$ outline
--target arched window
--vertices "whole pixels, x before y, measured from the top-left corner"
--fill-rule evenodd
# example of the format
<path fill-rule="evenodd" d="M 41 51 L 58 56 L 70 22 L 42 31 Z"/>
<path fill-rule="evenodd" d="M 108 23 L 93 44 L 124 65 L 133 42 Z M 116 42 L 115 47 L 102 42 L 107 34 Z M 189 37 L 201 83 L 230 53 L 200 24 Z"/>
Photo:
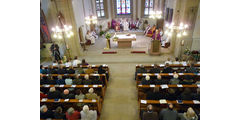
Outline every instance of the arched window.
<path fill-rule="evenodd" d="M 117 10 L 117 15 L 122 15 L 131 14 L 131 9 L 130 11 L 131 7 L 131 1 L 129 0 L 116 0 Z"/>
<path fill-rule="evenodd" d="M 104 0 L 96 0 L 96 8 L 97 16 L 100 17 L 104 17 L 105 16 L 104 9 Z"/>
<path fill-rule="evenodd" d="M 153 1 L 155 0 L 145 0 L 144 14 L 144 15 L 148 16 L 150 13 L 150 11 L 153 11 Z"/>

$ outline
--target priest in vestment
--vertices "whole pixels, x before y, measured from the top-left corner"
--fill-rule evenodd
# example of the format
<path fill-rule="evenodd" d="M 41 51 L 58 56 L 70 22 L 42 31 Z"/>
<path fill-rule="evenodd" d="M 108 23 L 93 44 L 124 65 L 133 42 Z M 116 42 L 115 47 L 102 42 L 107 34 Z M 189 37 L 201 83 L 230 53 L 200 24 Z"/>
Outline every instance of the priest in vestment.
<path fill-rule="evenodd" d="M 117 23 L 113 18 L 112 20 L 112 24 L 111 22 L 112 29 L 115 29 Z"/>
<path fill-rule="evenodd" d="M 148 26 L 145 28 L 144 35 L 147 35 L 147 33 L 150 29 L 151 28 L 149 23 Z"/>
<path fill-rule="evenodd" d="M 161 43 L 161 29 L 159 28 L 160 29 L 156 30 L 152 37 L 152 39 L 155 39 L 155 36 L 157 41 L 158 39 Z M 156 36 L 157 34 L 157 38 Z"/>
<path fill-rule="evenodd" d="M 128 31 L 129 29 L 129 24 L 127 20 L 124 20 L 123 23 L 123 31 Z"/>

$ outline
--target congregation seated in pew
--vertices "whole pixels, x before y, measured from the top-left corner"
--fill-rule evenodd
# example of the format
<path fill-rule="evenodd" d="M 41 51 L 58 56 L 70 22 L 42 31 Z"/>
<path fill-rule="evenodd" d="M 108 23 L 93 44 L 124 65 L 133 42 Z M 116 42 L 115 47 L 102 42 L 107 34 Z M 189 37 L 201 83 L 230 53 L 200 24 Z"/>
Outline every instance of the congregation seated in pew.
<path fill-rule="evenodd" d="M 100 96 L 99 96 L 95 93 L 93 88 L 89 88 L 88 91 L 89 92 L 85 94 L 79 89 L 74 90 L 74 88 L 71 92 L 69 89 L 71 88 L 67 89 L 64 89 L 63 93 L 62 93 L 54 87 L 52 87 L 48 90 L 50 91 L 46 94 L 45 95 L 42 91 L 42 98 L 55 99 L 89 99 L 93 100 L 91 99 L 99 100 L 100 98 Z M 101 91 L 98 91 L 98 94 L 100 94 L 99 92 Z M 41 97 L 41 94 L 40 95 Z"/>
<path fill-rule="evenodd" d="M 88 105 L 85 105 L 83 106 L 81 111 L 79 113 L 79 111 L 74 109 L 73 107 L 69 107 L 65 113 L 64 114 L 63 110 L 61 106 L 59 106 L 54 110 L 49 110 L 47 106 L 48 105 L 42 105 L 40 108 L 40 118 L 43 119 L 60 119 L 75 120 L 79 119 L 84 120 L 97 120 L 97 111 L 95 110 L 90 110 Z"/>
<path fill-rule="evenodd" d="M 148 105 L 146 110 L 142 110 L 140 114 L 142 120 L 199 120 L 198 113 L 197 115 L 192 107 L 188 107 L 187 111 L 182 113 L 177 111 L 174 106 L 174 104 L 170 103 L 169 103 L 166 108 L 161 109 L 159 112 L 155 110 L 154 109 L 153 105 Z"/>
<path fill-rule="evenodd" d="M 80 78 L 78 77 L 80 76 L 76 75 L 72 77 L 68 76 L 63 78 L 63 76 L 62 75 L 58 75 L 57 78 L 52 76 L 52 75 L 45 76 L 41 75 L 40 76 L 40 85 L 47 85 L 45 84 L 50 85 L 86 85 L 99 84 L 103 84 L 103 81 L 97 76 L 91 76 L 90 78 L 88 74 L 87 74 L 83 77 L 85 78 Z"/>
<path fill-rule="evenodd" d="M 140 84 L 143 85 L 149 85 L 151 84 L 156 85 L 169 84 L 174 85 L 181 84 L 190 85 L 195 84 L 199 84 L 199 82 L 198 78 L 190 76 L 189 75 L 183 76 L 180 78 L 179 79 L 179 75 L 177 73 L 173 73 L 173 77 L 167 76 L 165 77 L 164 75 L 164 77 L 159 74 L 156 76 L 151 76 L 147 75 L 144 77 L 142 77 Z"/>
<path fill-rule="evenodd" d="M 162 99 L 171 100 L 200 100 L 200 90 L 199 88 L 195 89 L 185 88 L 173 88 L 161 89 L 161 91 L 159 87 L 154 87 L 153 89 L 149 88 L 144 89 L 140 90 L 139 98 L 141 99 L 152 100 L 158 100 Z"/>

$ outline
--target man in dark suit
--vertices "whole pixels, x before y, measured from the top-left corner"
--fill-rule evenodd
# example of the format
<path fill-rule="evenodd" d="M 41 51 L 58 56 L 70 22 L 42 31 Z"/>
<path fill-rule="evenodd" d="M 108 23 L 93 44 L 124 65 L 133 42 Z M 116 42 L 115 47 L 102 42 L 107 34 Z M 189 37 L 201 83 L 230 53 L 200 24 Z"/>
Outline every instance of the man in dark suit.
<path fill-rule="evenodd" d="M 140 64 L 139 68 L 136 69 L 135 75 L 135 79 L 136 81 L 137 74 L 140 73 L 147 73 L 147 71 L 142 64 L 141 66 Z"/>
<path fill-rule="evenodd" d="M 60 95 L 61 93 L 54 88 L 56 87 L 51 87 L 47 95 L 48 97 L 48 99 L 60 99 L 61 96 Z"/>
<path fill-rule="evenodd" d="M 67 89 L 65 89 L 61 96 L 62 99 L 74 99 L 74 95 L 68 92 L 70 91 Z"/>
<path fill-rule="evenodd" d="M 54 118 L 53 114 L 54 114 L 50 109 L 49 111 L 46 105 L 42 105 L 40 109 L 40 119 L 45 119 Z"/>
<path fill-rule="evenodd" d="M 159 118 L 157 112 L 154 112 L 153 110 L 153 106 L 152 105 L 148 105 L 147 107 L 147 111 L 143 112 L 143 120 L 158 120 Z"/>
<path fill-rule="evenodd" d="M 162 79 L 161 75 L 159 73 L 157 76 L 157 79 L 154 80 L 154 84 L 156 85 L 167 84 L 169 83 L 169 80 L 165 79 Z"/>
<path fill-rule="evenodd" d="M 48 74 L 57 74 L 58 73 L 56 69 L 53 69 L 55 68 L 51 65 L 49 65 L 48 72 Z"/>
<path fill-rule="evenodd" d="M 198 73 L 199 72 L 195 66 L 194 68 L 194 63 L 191 63 L 189 68 L 188 66 L 185 71 L 185 73 Z"/>
<path fill-rule="evenodd" d="M 79 78 L 78 74 L 77 76 L 76 74 L 75 79 L 73 79 L 72 83 L 73 81 L 73 85 L 82 85 L 83 84 L 83 80 Z"/>
<path fill-rule="evenodd" d="M 147 73 L 147 70 L 143 67 L 145 66 L 141 65 L 139 66 L 141 67 L 137 68 L 136 72 L 139 73 Z"/>
<path fill-rule="evenodd" d="M 163 73 L 173 73 L 173 70 L 167 62 L 165 66 L 165 67 L 162 72 Z"/>
<path fill-rule="evenodd" d="M 150 69 L 150 73 L 160 73 L 160 68 L 158 68 L 157 64 L 154 64 L 154 68 Z"/>
<path fill-rule="evenodd" d="M 177 120 L 178 118 L 178 112 L 172 108 L 174 108 L 174 107 L 172 103 L 170 103 L 169 105 L 168 103 L 168 108 L 161 110 L 161 112 L 159 114 L 159 120 Z"/>
<path fill-rule="evenodd" d="M 58 75 L 58 79 L 56 81 L 57 84 L 60 85 L 64 85 L 65 84 L 65 80 L 63 79 L 61 75 Z"/>
<path fill-rule="evenodd" d="M 70 66 L 68 70 L 67 71 L 68 74 L 75 74 L 75 70 L 74 70 L 73 66 Z"/>
<path fill-rule="evenodd" d="M 149 100 L 158 100 L 163 98 L 163 96 L 159 91 L 159 87 L 155 87 L 152 92 L 151 90 L 147 92 L 147 94 L 146 99 Z"/>
<path fill-rule="evenodd" d="M 64 66 L 59 66 L 58 73 L 59 74 L 66 74 L 66 70 L 62 67 Z"/>

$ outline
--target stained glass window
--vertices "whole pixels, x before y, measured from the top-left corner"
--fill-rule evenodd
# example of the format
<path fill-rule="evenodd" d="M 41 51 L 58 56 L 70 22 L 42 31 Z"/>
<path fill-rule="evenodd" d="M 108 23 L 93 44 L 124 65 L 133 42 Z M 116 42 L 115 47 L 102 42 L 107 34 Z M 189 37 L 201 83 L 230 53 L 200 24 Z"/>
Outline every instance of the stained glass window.
<path fill-rule="evenodd" d="M 145 4 L 144 15 L 149 15 L 150 11 L 153 11 L 153 0 L 145 0 Z"/>
<path fill-rule="evenodd" d="M 104 17 L 105 16 L 104 9 L 104 5 L 103 0 L 96 0 L 96 8 L 97 16 L 100 17 Z"/>
<path fill-rule="evenodd" d="M 116 7 L 117 5 L 117 15 L 131 14 L 131 3 L 130 2 L 132 1 L 128 0 L 116 0 L 116 5 L 117 3 Z"/>

